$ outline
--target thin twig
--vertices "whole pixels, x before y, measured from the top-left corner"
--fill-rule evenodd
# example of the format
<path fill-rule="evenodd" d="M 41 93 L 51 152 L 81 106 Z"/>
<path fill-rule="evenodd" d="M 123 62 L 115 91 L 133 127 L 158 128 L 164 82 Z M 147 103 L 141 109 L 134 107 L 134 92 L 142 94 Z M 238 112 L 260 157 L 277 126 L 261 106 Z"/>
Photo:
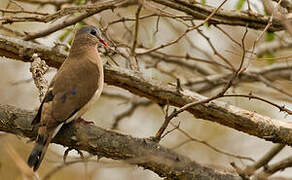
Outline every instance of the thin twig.
<path fill-rule="evenodd" d="M 138 34 L 139 30 L 139 16 L 142 9 L 142 5 L 139 5 L 136 12 L 136 19 L 135 28 L 133 44 L 131 50 L 131 54 L 134 55 L 135 55 L 135 51 L 137 43 Z"/>
<path fill-rule="evenodd" d="M 256 99 L 267 103 L 278 108 L 281 111 L 285 112 L 290 115 L 292 115 L 292 111 L 288 109 L 284 106 L 281 106 L 277 104 L 267 100 L 258 96 L 252 95 L 252 93 L 251 93 L 247 95 L 243 94 L 239 94 L 225 95 L 219 98 L 232 97 L 243 97 L 251 99 Z"/>
<path fill-rule="evenodd" d="M 227 1 L 228 0 L 224 0 L 217 8 L 213 10 L 211 14 L 201 23 L 195 26 L 194 26 L 187 28 L 188 29 L 174 40 L 164 44 L 161 44 L 160 46 L 147 50 L 143 52 L 136 53 L 137 55 L 141 55 L 146 54 L 151 52 L 156 51 L 159 49 L 161 49 L 174 44 L 181 40 L 185 35 L 193 30 L 198 28 L 203 25 L 218 11 Z"/>
<path fill-rule="evenodd" d="M 254 162 L 255 160 L 249 157 L 237 155 L 230 153 L 224 151 L 217 148 L 213 146 L 207 142 L 199 139 L 192 136 L 184 130 L 179 127 L 175 126 L 171 121 L 170 123 L 173 127 L 180 132 L 185 136 L 189 139 L 188 140 L 170 149 L 175 149 L 189 142 L 194 141 L 192 142 L 197 142 L 204 145 L 218 153 L 235 158 L 244 160 L 248 160 Z"/>
<path fill-rule="evenodd" d="M 177 110 L 175 109 L 171 114 L 166 116 L 164 122 L 156 134 L 155 138 L 154 139 L 159 142 L 163 133 L 167 127 L 170 121 L 179 114 L 191 107 L 201 104 L 207 103 L 213 100 L 223 96 L 232 85 L 233 82 L 241 72 L 245 70 L 246 69 L 242 69 L 244 60 L 245 58 L 245 45 L 244 41 L 248 31 L 247 27 L 246 30 L 242 38 L 242 48 L 243 53 L 242 58 L 240 64 L 238 68 L 234 73 L 232 77 L 229 82 L 225 85 L 221 91 L 217 94 L 216 95 L 206 99 L 190 103 L 185 105 Z"/>
<path fill-rule="evenodd" d="M 286 146 L 282 144 L 277 144 L 273 146 L 266 154 L 253 164 L 246 167 L 244 171 L 245 174 L 249 176 L 253 174 L 256 170 L 262 167 L 267 166 L 267 165 L 281 150 Z"/>

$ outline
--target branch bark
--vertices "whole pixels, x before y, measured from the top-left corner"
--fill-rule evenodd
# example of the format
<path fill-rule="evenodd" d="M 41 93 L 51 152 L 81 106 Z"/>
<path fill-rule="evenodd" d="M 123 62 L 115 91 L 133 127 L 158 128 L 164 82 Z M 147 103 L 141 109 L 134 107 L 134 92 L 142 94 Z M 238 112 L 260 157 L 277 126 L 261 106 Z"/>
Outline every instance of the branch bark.
<path fill-rule="evenodd" d="M 206 104 L 202 104 L 188 108 L 187 111 L 194 115 L 195 117 L 219 123 L 223 125 L 269 141 L 288 145 L 292 146 L 292 124 L 268 117 L 233 106 L 226 103 L 215 100 Z M 145 97 L 159 104 L 167 104 L 178 107 L 181 107 L 189 103 L 202 100 L 207 98 L 199 94 L 186 90 L 179 93 L 175 87 L 144 77 L 142 73 L 117 67 L 113 67 L 105 66 L 105 82 L 112 85 L 125 89 L 137 95 Z M 39 57 L 49 65 L 55 67 L 59 67 L 66 56 L 66 53 L 55 48 L 50 48 L 46 46 L 6 37 L 0 35 L 0 56 L 5 56 L 24 61 L 31 61 L 30 58 L 34 53 L 38 53 Z"/>
<path fill-rule="evenodd" d="M 220 24 L 244 26 L 255 29 L 262 30 L 266 27 L 269 21 L 269 16 L 266 16 L 258 14 L 250 14 L 247 12 L 243 11 L 239 11 L 225 10 L 221 9 L 207 22 L 210 24 Z M 196 3 L 192 4 L 185 1 L 179 0 L 152 0 L 152 1 L 166 6 L 171 8 L 185 13 L 192 16 L 193 18 L 202 20 L 207 18 L 209 14 L 213 13 L 211 12 L 216 8 L 198 3 Z M 279 20 L 273 20 L 273 22 L 271 26 L 270 26 L 268 30 L 271 31 L 279 31 L 284 29 L 284 28 Z"/>
<path fill-rule="evenodd" d="M 292 145 L 292 124 L 287 123 L 279 120 L 274 119 L 252 112 L 218 101 L 212 101 L 212 102 L 191 107 L 187 110 L 195 116 L 195 117 L 215 122 L 260 138 L 277 143 Z M 187 104 L 196 101 L 198 101 L 207 98 L 196 93 L 186 90 L 182 92 L 178 92 L 175 87 L 166 85 L 161 82 L 157 82 L 152 79 L 147 79 L 139 72 L 129 70 L 117 67 L 113 67 L 105 66 L 105 82 L 111 85 L 117 86 L 127 90 L 137 95 L 145 97 L 159 104 L 168 104 L 174 106 L 181 107 Z M 24 61 L 31 61 L 31 57 L 34 53 L 38 53 L 39 57 L 43 60 L 50 66 L 59 67 L 66 56 L 66 53 L 57 49 L 37 44 L 3 36 L 0 35 L 0 55 L 10 57 Z"/>
<path fill-rule="evenodd" d="M 47 29 L 45 29 L 41 31 L 27 34 L 23 39 L 24 40 L 30 40 L 46 36 L 54 32 L 81 21 L 84 19 L 94 15 L 101 12 L 105 10 L 112 9 L 112 10 L 119 6 L 123 4 L 126 4 L 127 2 L 122 3 L 122 0 L 118 0 L 120 1 L 112 1 L 98 5 L 99 6 L 94 5 L 90 7 L 92 7 L 92 9 L 88 9 L 87 12 L 80 14 L 82 15 L 65 20 L 61 23 L 56 24 Z M 65 9 L 58 11 L 60 14 L 56 13 L 57 14 L 52 15 L 52 19 L 54 19 L 53 17 L 57 16 L 59 15 L 63 13 L 63 15 L 69 13 L 70 15 L 70 11 L 66 12 L 66 9 Z M 78 9 L 82 9 L 82 7 L 78 7 Z M 66 8 L 69 9 L 71 8 Z"/>
<path fill-rule="evenodd" d="M 150 140 L 141 138 L 135 138 L 131 136 L 105 130 L 90 124 L 80 122 L 78 123 L 71 123 L 64 126 L 54 139 L 53 142 L 67 147 L 86 151 L 101 158 L 101 157 L 105 157 L 118 160 L 124 160 L 129 163 L 137 165 L 153 171 L 162 177 L 166 177 L 169 179 L 181 179 L 185 180 L 198 179 L 238 180 L 241 179 L 239 176 L 224 172 L 220 172 L 211 168 L 205 167 L 190 159 L 164 147 Z M 34 112 L 29 111 L 16 108 L 12 106 L 0 104 L 0 131 L 2 131 L 31 138 L 36 138 L 37 133 L 35 129 L 32 129 L 30 124 L 34 116 Z"/>
<path fill-rule="evenodd" d="M 245 11 L 220 9 L 214 16 L 212 16 L 208 22 L 210 24 L 223 24 L 228 25 L 248 27 L 254 29 L 260 30 L 264 30 L 269 22 L 269 16 L 265 16 L 260 14 L 253 13 L 249 13 Z M 179 0 L 150 0 L 153 2 L 160 5 L 166 6 L 185 14 L 192 16 L 192 18 L 202 20 L 206 19 L 212 12 L 216 7 L 200 4 L 202 3 L 189 3 L 185 1 Z M 117 2 L 110 2 L 99 8 L 96 4 L 88 6 L 80 7 L 76 6 L 64 8 L 53 14 L 48 15 L 40 18 L 32 17 L 21 18 L 17 16 L 7 17 L 0 19 L 3 23 L 22 22 L 27 21 L 46 22 L 50 22 L 66 15 L 74 13 L 74 12 L 87 11 L 93 12 L 94 11 L 99 12 L 98 8 L 103 9 L 108 9 L 113 6 L 113 7 L 117 7 L 113 4 L 117 4 Z M 279 19 L 274 19 L 271 25 L 268 29 L 268 31 L 278 31 L 285 30 Z M 124 3 L 135 4 L 139 4 L 138 0 L 129 0 Z M 285 5 L 290 8 L 290 2 L 289 7 L 287 3 Z"/>

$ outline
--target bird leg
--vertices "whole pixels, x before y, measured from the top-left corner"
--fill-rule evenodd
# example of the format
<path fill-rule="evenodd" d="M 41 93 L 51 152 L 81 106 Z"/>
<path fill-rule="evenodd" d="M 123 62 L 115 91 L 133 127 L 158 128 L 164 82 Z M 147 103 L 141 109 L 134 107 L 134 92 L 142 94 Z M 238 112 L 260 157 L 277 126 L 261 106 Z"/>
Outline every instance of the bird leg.
<path fill-rule="evenodd" d="M 79 123 L 83 122 L 81 123 L 83 123 L 95 125 L 94 121 L 89 121 L 84 119 L 80 117 L 79 118 L 74 121 L 74 122 Z"/>

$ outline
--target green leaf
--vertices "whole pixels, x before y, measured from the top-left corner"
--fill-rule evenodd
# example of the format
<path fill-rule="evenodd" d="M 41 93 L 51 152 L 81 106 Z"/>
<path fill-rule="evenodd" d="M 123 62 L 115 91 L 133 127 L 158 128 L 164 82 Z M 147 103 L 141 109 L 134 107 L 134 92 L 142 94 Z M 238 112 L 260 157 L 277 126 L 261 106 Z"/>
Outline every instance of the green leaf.
<path fill-rule="evenodd" d="M 210 28 L 210 26 L 208 22 L 205 22 L 204 26 L 205 24 L 205 27 Z"/>
<path fill-rule="evenodd" d="M 203 4 L 206 4 L 206 0 L 201 0 L 202 5 Z"/>
<path fill-rule="evenodd" d="M 238 0 L 236 4 L 236 8 L 237 10 L 241 10 L 242 9 L 245 2 L 245 0 Z"/>
<path fill-rule="evenodd" d="M 269 64 L 273 64 L 275 61 L 274 57 L 275 59 L 275 57 L 273 53 L 269 52 L 265 54 L 264 57 L 265 58 L 271 58 L 265 61 L 268 63 Z"/>
<path fill-rule="evenodd" d="M 86 1 L 85 0 L 81 0 L 74 3 L 77 5 L 81 5 L 86 3 Z"/>
<path fill-rule="evenodd" d="M 275 37 L 275 34 L 272 32 L 265 32 L 265 40 L 268 42 L 273 41 Z"/>

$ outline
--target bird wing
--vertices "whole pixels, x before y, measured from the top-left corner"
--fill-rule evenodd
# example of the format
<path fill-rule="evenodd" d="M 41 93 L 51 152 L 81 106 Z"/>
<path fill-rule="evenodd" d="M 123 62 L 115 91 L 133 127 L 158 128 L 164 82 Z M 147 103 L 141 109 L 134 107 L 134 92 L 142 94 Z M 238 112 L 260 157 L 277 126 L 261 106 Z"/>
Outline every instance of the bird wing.
<path fill-rule="evenodd" d="M 98 83 L 100 76 L 100 72 L 97 65 L 88 59 L 83 59 L 71 58 L 66 60 L 55 76 L 45 97 L 39 109 L 39 111 L 32 123 L 32 124 L 36 124 L 41 121 L 56 121 L 54 122 L 40 122 L 43 124 L 55 126 L 60 123 L 65 121 L 71 117 L 83 107 L 93 96 L 98 89 L 99 85 Z M 52 118 L 49 119 L 41 118 L 43 104 L 52 102 Z"/>
<path fill-rule="evenodd" d="M 83 60 L 79 59 L 71 59 L 68 63 L 63 66 L 68 66 L 67 68 L 63 67 L 60 72 L 56 76 L 54 84 L 53 91 L 54 96 L 53 101 L 52 115 L 56 121 L 64 121 L 68 119 L 83 107 L 93 96 L 99 87 L 98 82 L 100 77 L 100 73 L 97 65 L 93 63 L 88 59 Z"/>

